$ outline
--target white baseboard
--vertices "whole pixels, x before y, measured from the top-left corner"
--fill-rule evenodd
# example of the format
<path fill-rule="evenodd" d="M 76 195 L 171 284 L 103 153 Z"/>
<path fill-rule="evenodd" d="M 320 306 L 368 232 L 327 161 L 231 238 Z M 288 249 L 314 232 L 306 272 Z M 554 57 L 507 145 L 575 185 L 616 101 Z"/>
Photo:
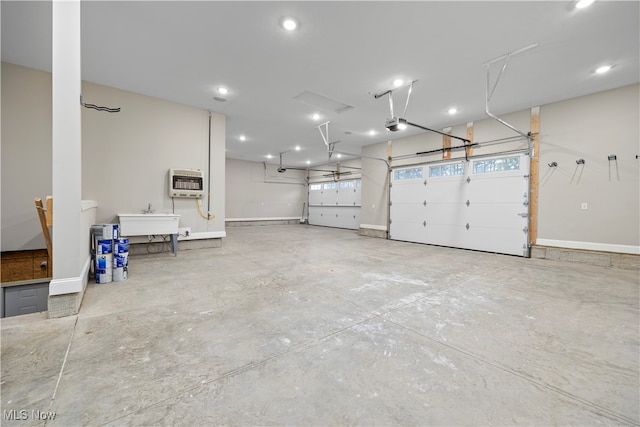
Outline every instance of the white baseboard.
<path fill-rule="evenodd" d="M 188 240 L 200 240 L 205 239 L 226 238 L 226 231 L 218 231 L 216 232 L 195 232 L 191 233 L 188 237 L 179 236 L 178 241 Z"/>
<path fill-rule="evenodd" d="M 82 292 L 85 288 L 88 282 L 88 276 L 91 263 L 91 256 L 88 256 L 83 267 L 81 275 L 76 277 L 56 279 L 52 279 L 49 285 L 49 295 L 59 295 Z"/>
<path fill-rule="evenodd" d="M 546 239 L 542 239 L 538 238 L 535 245 L 574 249 L 619 253 L 634 254 L 640 254 L 640 246 L 625 245 L 607 244 L 591 242 L 569 241 Z"/>
<path fill-rule="evenodd" d="M 385 226 L 378 225 L 364 224 L 360 224 L 360 228 L 375 230 L 380 231 L 387 231 L 387 227 Z"/>
<path fill-rule="evenodd" d="M 229 222 L 262 221 L 280 221 L 287 220 L 285 221 L 292 220 L 300 220 L 300 217 L 259 217 L 257 218 L 226 218 L 224 221 Z"/>

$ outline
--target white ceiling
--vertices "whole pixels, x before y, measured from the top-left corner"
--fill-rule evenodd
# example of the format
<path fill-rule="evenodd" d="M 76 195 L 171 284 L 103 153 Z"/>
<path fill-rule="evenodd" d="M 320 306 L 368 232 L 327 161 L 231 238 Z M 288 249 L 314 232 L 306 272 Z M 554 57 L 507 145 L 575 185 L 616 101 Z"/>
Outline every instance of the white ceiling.
<path fill-rule="evenodd" d="M 501 114 L 639 82 L 640 70 L 639 1 L 598 1 L 586 9 L 575 9 L 573 1 L 450 2 L 342 1 L 227 1 L 170 2 L 166 1 L 82 1 L 82 74 L 84 80 L 227 114 L 227 157 L 261 162 L 284 151 L 284 164 L 303 167 L 308 159 L 315 165 L 327 161 L 327 151 L 315 125 L 329 120 L 329 141 L 339 140 L 335 150 L 360 153 L 360 147 L 402 135 L 387 133 L 384 125 L 389 113 L 388 98 L 375 100 L 372 95 L 392 88 L 393 79 L 416 80 L 405 118 L 435 130 L 484 118 L 486 62 L 537 42 L 537 47 L 512 58 L 491 103 L 493 112 Z M 2 26 L 2 61 L 49 71 L 51 67 L 51 3 L 1 1 Z M 294 99 L 306 90 L 355 107 L 349 111 L 338 113 L 311 106 Z M 292 34 L 278 26 L 284 16 L 294 16 L 301 24 Z M 394 92 L 395 112 L 404 110 L 407 88 Z M 217 86 L 229 87 L 226 103 L 213 100 Z M 616 65 L 607 75 L 596 75 L 593 71 L 602 64 Z M 453 117 L 446 112 L 453 105 L 460 111 Z M 309 118 L 315 111 L 322 116 L 318 123 Z M 501 64 L 495 64 L 491 74 L 496 76 Z M 402 136 L 418 132 L 411 127 Z M 86 101 L 100 105 L 99 98 Z M 246 142 L 239 141 L 239 135 L 246 135 Z M 299 144 L 301 151 L 290 151 Z M 375 129 L 376 136 L 366 134 Z"/>

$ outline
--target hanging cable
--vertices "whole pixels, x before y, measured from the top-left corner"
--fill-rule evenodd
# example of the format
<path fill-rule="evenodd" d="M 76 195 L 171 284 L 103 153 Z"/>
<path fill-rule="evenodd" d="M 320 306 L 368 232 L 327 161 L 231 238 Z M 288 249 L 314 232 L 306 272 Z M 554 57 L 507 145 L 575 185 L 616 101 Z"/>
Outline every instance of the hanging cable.
<path fill-rule="evenodd" d="M 199 199 L 194 199 L 197 205 L 198 210 L 199 214 L 203 219 L 210 220 L 215 219 L 215 215 L 213 215 L 209 213 L 205 214 L 202 210 L 201 203 L 200 205 Z"/>
<path fill-rule="evenodd" d="M 208 177 L 207 192 L 207 215 L 206 219 L 210 219 L 210 208 L 211 186 L 211 132 L 212 114 L 209 110 L 208 127 L 208 162 L 207 173 Z"/>
<path fill-rule="evenodd" d="M 86 108 L 94 109 L 99 111 L 103 111 L 111 113 L 115 113 L 120 112 L 121 108 L 120 107 L 116 108 L 103 107 L 95 105 L 95 104 L 84 103 L 81 95 L 80 100 L 81 105 L 85 107 Z"/>

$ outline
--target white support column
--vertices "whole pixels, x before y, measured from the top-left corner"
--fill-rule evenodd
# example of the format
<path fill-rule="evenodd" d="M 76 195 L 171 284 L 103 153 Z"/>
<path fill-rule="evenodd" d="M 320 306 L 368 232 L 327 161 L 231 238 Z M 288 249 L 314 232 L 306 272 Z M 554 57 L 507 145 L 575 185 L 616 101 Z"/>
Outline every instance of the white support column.
<path fill-rule="evenodd" d="M 82 261 L 87 256 L 81 253 L 81 232 L 80 228 L 82 203 L 81 198 L 81 107 L 80 103 L 81 89 L 81 51 L 80 0 L 53 0 L 52 7 L 52 191 L 55 214 L 53 229 L 53 279 L 50 285 L 50 295 L 58 295 L 82 292 L 84 284 L 82 277 Z"/>

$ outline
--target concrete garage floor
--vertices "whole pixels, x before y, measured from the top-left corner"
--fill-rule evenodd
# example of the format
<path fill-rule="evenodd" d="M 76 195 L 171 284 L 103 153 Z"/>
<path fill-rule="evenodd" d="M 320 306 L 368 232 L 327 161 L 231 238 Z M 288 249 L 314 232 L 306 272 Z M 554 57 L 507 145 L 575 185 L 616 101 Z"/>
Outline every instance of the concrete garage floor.
<path fill-rule="evenodd" d="M 222 248 L 182 251 L 175 258 L 167 254 L 130 257 L 130 279 L 123 283 L 89 284 L 79 316 L 46 321 L 41 314 L 2 320 L 2 425 L 78 426 L 83 425 L 521 425 L 639 425 L 639 272 L 434 247 L 359 236 L 353 231 L 306 226 L 229 227 Z M 55 418 L 46 422 L 34 420 L 32 411 L 55 411 Z M 11 412 L 28 415 L 25 421 L 9 420 Z"/>

